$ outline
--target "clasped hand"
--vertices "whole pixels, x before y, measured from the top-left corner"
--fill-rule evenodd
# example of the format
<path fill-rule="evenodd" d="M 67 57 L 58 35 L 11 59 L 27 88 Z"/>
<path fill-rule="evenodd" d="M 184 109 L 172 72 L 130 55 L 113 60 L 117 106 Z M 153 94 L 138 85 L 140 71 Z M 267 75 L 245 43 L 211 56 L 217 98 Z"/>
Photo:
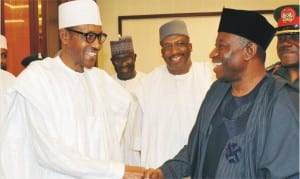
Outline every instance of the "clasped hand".
<path fill-rule="evenodd" d="M 128 166 L 126 164 L 125 169 L 125 173 L 123 179 L 164 179 L 162 171 L 159 169 L 145 169 L 144 167 Z"/>

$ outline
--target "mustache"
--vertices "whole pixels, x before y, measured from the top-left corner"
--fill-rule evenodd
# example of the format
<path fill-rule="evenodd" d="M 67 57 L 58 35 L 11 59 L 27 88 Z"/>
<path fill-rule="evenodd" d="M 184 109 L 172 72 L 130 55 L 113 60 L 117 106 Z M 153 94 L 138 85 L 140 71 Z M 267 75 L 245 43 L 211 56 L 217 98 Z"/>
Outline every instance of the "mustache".
<path fill-rule="evenodd" d="M 289 47 L 285 46 L 281 47 L 277 50 L 281 53 L 284 52 L 292 53 L 290 52 L 295 52 L 295 50 L 293 50 Z"/>
<path fill-rule="evenodd" d="M 94 47 L 90 47 L 89 50 L 89 51 L 93 52 L 97 52 L 96 53 L 101 49 L 98 49 Z"/>

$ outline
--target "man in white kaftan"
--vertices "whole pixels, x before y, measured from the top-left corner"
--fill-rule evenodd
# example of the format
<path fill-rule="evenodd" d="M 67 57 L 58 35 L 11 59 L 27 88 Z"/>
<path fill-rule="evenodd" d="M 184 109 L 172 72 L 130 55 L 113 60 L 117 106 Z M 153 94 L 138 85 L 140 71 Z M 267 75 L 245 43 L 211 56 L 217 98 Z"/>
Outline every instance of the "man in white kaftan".
<path fill-rule="evenodd" d="M 190 58 L 190 54 L 192 50 L 192 45 L 189 41 L 189 37 L 185 23 L 182 21 L 175 20 L 163 25 L 160 29 L 160 35 L 162 50 L 162 55 L 167 65 L 158 67 L 148 74 L 142 81 L 140 86 L 138 86 L 136 94 L 143 113 L 143 117 L 141 123 L 142 127 L 141 148 L 141 165 L 147 167 L 155 168 L 161 165 L 167 159 L 174 156 L 187 142 L 189 134 L 196 120 L 197 114 L 203 99 L 212 82 L 213 76 L 209 63 L 192 62 Z"/>
<path fill-rule="evenodd" d="M 134 51 L 133 44 L 131 36 L 127 36 L 125 37 L 121 37 L 119 40 L 110 42 L 111 52 L 111 56 L 112 54 L 111 60 L 117 74 L 112 75 L 113 79 L 114 79 L 132 95 L 133 99 L 136 99 L 136 95 L 134 93 L 136 87 L 141 81 L 144 78 L 145 74 L 141 72 L 137 72 L 135 68 L 136 56 L 137 56 Z M 123 152 L 124 156 L 124 160 L 127 164 L 134 165 L 141 165 L 140 158 L 140 151 L 135 149 L 134 145 L 136 145 L 131 141 L 135 141 L 134 137 L 139 137 L 140 134 L 133 133 L 140 130 L 139 120 L 141 113 L 140 108 L 141 107 L 137 106 L 136 118 L 127 122 L 126 128 L 122 142 Z"/>
<path fill-rule="evenodd" d="M 132 38 L 131 36 L 127 36 L 123 37 L 120 37 L 119 40 L 110 42 L 111 52 L 112 57 L 111 58 L 112 63 L 116 72 L 116 73 L 111 76 L 122 86 L 127 90 L 134 96 L 135 96 L 134 92 L 135 92 L 136 87 L 146 75 L 146 74 L 142 72 L 136 71 L 135 66 L 137 55 L 134 51 L 133 43 Z"/>
<path fill-rule="evenodd" d="M 11 96 L 15 96 L 15 100 L 9 113 L 8 120 L 3 124 L 2 129 L 6 130 L 4 139 L 1 143 L 1 160 L 5 173 L 6 178 L 42 179 L 93 178 L 100 178 L 100 176 L 105 178 L 121 178 L 123 174 L 124 164 L 117 162 L 110 161 L 111 158 L 116 158 L 117 151 L 113 150 L 119 148 L 115 142 L 119 141 L 126 121 L 130 100 L 129 95 L 104 72 L 98 69 L 85 70 L 82 74 L 68 68 L 59 57 L 53 59 L 47 58 L 42 62 L 35 62 L 31 65 L 18 77 L 14 86 L 14 91 L 11 92 Z"/>
<path fill-rule="evenodd" d="M 8 53 L 7 40 L 5 36 L 1 34 L 0 35 L 0 49 L 1 53 L 0 64 L 0 69 L 1 69 L 6 71 L 7 69 L 7 61 Z"/>
<path fill-rule="evenodd" d="M 9 87 L 12 86 L 13 83 L 15 79 L 15 76 L 12 74 L 4 70 L 0 69 L 0 122 L 2 118 L 5 114 L 7 109 L 8 101 L 6 93 Z M 0 34 L 0 49 L 1 53 L 0 64 L 2 64 L 2 60 L 5 60 L 6 61 L 8 49 L 7 46 L 7 41 L 5 36 Z"/>
<path fill-rule="evenodd" d="M 100 19 L 99 8 L 93 0 L 76 0 L 63 3 L 59 7 L 59 33 L 62 44 L 62 49 L 59 55 L 53 58 L 47 58 L 42 61 L 36 61 L 30 64 L 18 77 L 9 94 L 13 100 L 6 118 L 1 122 L 0 135 L 0 178 L 9 179 L 68 179 L 79 178 L 83 179 L 118 178 L 127 177 L 132 173 L 143 172 L 143 168 L 128 166 L 121 162 L 121 156 L 120 143 L 127 120 L 131 115 L 131 96 L 107 74 L 98 68 L 84 69 L 85 61 L 95 61 L 99 50 L 107 37 L 102 31 L 102 24 Z"/>
<path fill-rule="evenodd" d="M 1 122 L 2 118 L 5 114 L 8 107 L 7 91 L 10 86 L 12 86 L 15 80 L 15 76 L 8 72 L 0 69 L 0 120 Z"/>
<path fill-rule="evenodd" d="M 138 145 L 137 142 L 140 138 L 140 125 L 141 111 L 140 107 L 137 103 L 136 105 L 135 114 L 134 118 L 130 118 L 133 120 L 129 120 L 127 123 L 123 138 L 124 146 L 124 150 L 123 155 L 124 153 L 123 160 L 124 160 L 126 164 L 140 166 L 141 164 L 140 150 L 136 149 L 135 145 Z M 146 75 L 147 74 L 145 74 L 141 72 L 136 72 L 136 76 L 134 78 L 126 80 L 120 80 L 117 76 L 116 74 L 112 75 L 113 79 L 114 79 L 125 89 L 132 95 L 132 99 L 136 101 L 136 96 L 134 92 L 136 88 L 136 87 Z"/>

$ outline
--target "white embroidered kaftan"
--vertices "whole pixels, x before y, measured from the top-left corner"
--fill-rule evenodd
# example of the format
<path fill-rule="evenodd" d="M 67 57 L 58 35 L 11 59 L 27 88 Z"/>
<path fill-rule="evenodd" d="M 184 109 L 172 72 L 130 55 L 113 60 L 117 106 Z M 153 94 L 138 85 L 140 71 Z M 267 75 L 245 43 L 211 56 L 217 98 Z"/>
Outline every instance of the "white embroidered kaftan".
<path fill-rule="evenodd" d="M 132 94 L 134 95 L 134 92 L 136 87 L 146 75 L 145 73 L 141 72 L 137 72 L 135 77 L 131 79 L 127 80 L 120 80 L 117 76 L 117 74 L 112 75 L 113 79 L 114 79 L 122 86 Z"/>
<path fill-rule="evenodd" d="M 119 144 L 130 106 L 130 95 L 115 82 L 110 76 L 100 69 L 95 68 L 79 73 L 68 68 L 61 60 L 59 56 L 54 58 L 47 58 L 42 61 L 37 61 L 32 64 L 20 74 L 15 83 L 14 90 L 10 95 L 15 98 L 12 106 L 7 117 L 1 125 L 0 135 L 1 163 L 0 178 L 15 179 L 70 179 L 77 178 L 88 179 L 111 178 L 121 178 L 124 173 L 124 164 L 116 161 L 120 159 L 120 148 Z"/>
<path fill-rule="evenodd" d="M 126 164 L 132 165 L 139 166 L 141 165 L 140 152 L 139 150 L 135 150 L 135 149 L 133 141 L 136 140 L 132 137 L 139 137 L 140 133 L 138 134 L 133 133 L 140 130 L 140 125 L 139 120 L 141 113 L 139 105 L 135 108 L 139 110 L 136 111 L 135 119 L 130 118 L 134 120 L 128 120 L 127 125 L 126 131 L 124 134 L 123 139 L 123 155 L 124 153 L 123 160 L 124 160 Z M 136 99 L 136 95 L 134 93 L 136 87 L 146 75 L 146 74 L 141 72 L 137 72 L 135 77 L 131 79 L 127 80 L 120 80 L 117 76 L 117 74 L 112 75 L 113 80 L 114 79 L 132 95 L 133 99 Z"/>
<path fill-rule="evenodd" d="M 163 164 L 163 162 L 175 156 L 178 152 L 187 142 L 189 134 L 196 120 L 198 111 L 203 100 L 212 82 L 213 77 L 210 65 L 207 63 L 201 63 L 193 62 L 193 63 L 188 73 L 181 75 L 171 75 L 168 71 L 165 65 L 157 68 L 146 76 L 139 87 L 137 89 L 137 97 L 142 109 L 143 115 L 141 124 L 142 128 L 141 147 L 141 165 L 147 167 L 156 168 Z"/>

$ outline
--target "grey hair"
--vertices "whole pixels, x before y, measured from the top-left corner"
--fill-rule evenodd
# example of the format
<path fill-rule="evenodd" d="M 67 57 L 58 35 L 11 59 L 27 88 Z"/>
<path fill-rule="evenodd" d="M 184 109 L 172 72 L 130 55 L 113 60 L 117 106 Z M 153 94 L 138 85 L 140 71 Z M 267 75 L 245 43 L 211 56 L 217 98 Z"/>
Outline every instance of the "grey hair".
<path fill-rule="evenodd" d="M 262 46 L 244 37 L 238 36 L 237 36 L 241 44 L 241 46 L 245 47 L 247 44 L 252 43 L 256 44 L 257 45 L 257 49 L 256 56 L 261 60 L 264 65 L 266 57 L 266 52 L 262 47 Z"/>

